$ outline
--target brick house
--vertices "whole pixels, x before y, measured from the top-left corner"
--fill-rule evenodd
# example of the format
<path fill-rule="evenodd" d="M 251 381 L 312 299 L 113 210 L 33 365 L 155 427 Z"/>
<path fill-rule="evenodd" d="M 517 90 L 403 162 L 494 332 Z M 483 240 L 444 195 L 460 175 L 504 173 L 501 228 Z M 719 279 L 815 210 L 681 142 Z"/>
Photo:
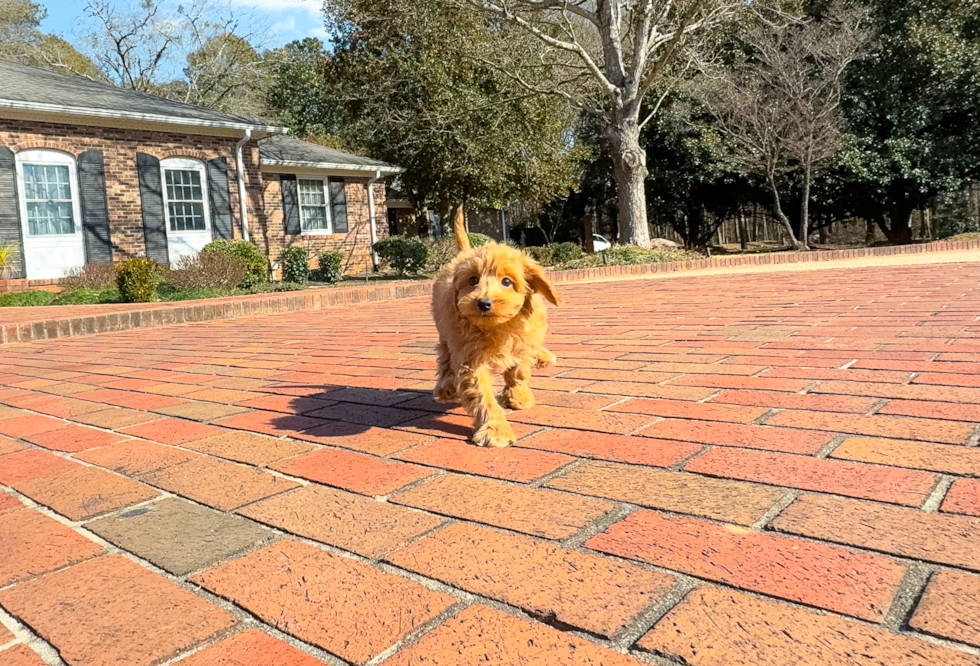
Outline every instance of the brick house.
<path fill-rule="evenodd" d="M 43 284 L 61 278 L 66 270 L 87 263 L 110 263 L 145 253 L 161 264 L 198 251 L 214 238 L 242 238 L 253 241 L 274 263 L 284 246 L 300 245 L 314 252 L 326 248 L 344 251 L 349 273 L 372 267 L 371 241 L 387 234 L 384 178 L 403 171 L 391 165 L 284 136 L 285 129 L 105 84 L 0 60 L 0 243 L 17 246 L 12 276 Z"/>

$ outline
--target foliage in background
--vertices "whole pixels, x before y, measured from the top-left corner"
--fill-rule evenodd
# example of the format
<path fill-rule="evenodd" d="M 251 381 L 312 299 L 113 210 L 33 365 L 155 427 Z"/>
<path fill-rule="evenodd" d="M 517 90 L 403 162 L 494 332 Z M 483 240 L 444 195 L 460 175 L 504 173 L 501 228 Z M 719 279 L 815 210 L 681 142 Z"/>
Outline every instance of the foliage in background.
<path fill-rule="evenodd" d="M 853 214 L 875 222 L 892 243 L 911 242 L 910 214 L 928 206 L 932 198 L 942 193 L 953 194 L 963 189 L 967 181 L 980 179 L 980 4 L 974 0 L 860 0 L 871 12 L 876 47 L 850 69 L 844 95 L 844 108 L 848 131 L 854 137 L 844 152 L 836 189 L 830 193 L 836 204 L 838 220 Z M 823 3 L 815 1 L 813 12 L 820 12 Z"/>
<path fill-rule="evenodd" d="M 238 286 L 242 289 L 248 289 L 265 282 L 268 280 L 268 260 L 256 246 L 248 241 L 242 240 L 220 239 L 208 243 L 202 250 L 202 254 L 213 253 L 218 253 L 238 258 L 246 265 L 246 275 Z"/>
<path fill-rule="evenodd" d="M 318 257 L 318 267 L 319 277 L 321 281 L 333 284 L 337 283 L 343 276 L 343 269 L 344 257 L 343 253 L 334 251 L 324 251 L 319 253 Z"/>
<path fill-rule="evenodd" d="M 308 252 L 305 248 L 297 246 L 283 248 L 279 259 L 282 269 L 282 278 L 284 282 L 300 284 L 304 284 L 308 282 L 310 270 L 309 265 L 309 257 Z"/>
<path fill-rule="evenodd" d="M 227 291 L 236 289 L 245 279 L 248 270 L 244 261 L 238 257 L 218 252 L 203 252 L 196 255 L 182 257 L 172 263 L 165 273 L 165 281 L 180 291 L 188 291 L 206 289 Z"/>
<path fill-rule="evenodd" d="M 71 73 L 98 80 L 104 79 L 99 70 L 93 62 L 76 50 L 74 46 L 59 37 L 42 33 L 39 28 L 41 23 L 47 16 L 47 11 L 41 3 L 24 0 L 0 0 L 0 57 L 29 65 L 43 68 L 62 73 Z"/>
<path fill-rule="evenodd" d="M 334 133 L 350 144 L 366 148 L 373 156 L 407 168 L 400 184 L 419 215 L 426 209 L 435 211 L 445 223 L 458 203 L 470 201 L 486 205 L 505 204 L 524 198 L 547 200 L 575 186 L 584 149 L 566 140 L 575 113 L 558 97 L 529 96 L 486 60 L 493 53 L 504 50 L 515 56 L 533 57 L 526 36 L 489 24 L 471 9 L 452 7 L 440 0 L 331 0 L 325 5 L 328 25 L 335 26 L 330 52 L 310 40 L 287 46 L 291 64 L 270 98 L 296 132 Z M 539 76 L 549 76 L 546 66 Z"/>
<path fill-rule="evenodd" d="M 135 257 L 116 265 L 116 283 L 122 302 L 138 303 L 154 301 L 154 293 L 159 280 L 159 269 L 155 261 L 148 257 Z"/>
<path fill-rule="evenodd" d="M 116 288 L 116 269 L 111 263 L 90 263 L 80 267 L 72 268 L 67 270 L 64 277 L 59 280 L 59 285 L 66 291 L 78 289 L 101 290 Z"/>
<path fill-rule="evenodd" d="M 394 236 L 374 243 L 373 248 L 384 263 L 401 275 L 410 274 L 417 275 L 425 269 L 428 258 L 428 249 L 419 239 Z"/>

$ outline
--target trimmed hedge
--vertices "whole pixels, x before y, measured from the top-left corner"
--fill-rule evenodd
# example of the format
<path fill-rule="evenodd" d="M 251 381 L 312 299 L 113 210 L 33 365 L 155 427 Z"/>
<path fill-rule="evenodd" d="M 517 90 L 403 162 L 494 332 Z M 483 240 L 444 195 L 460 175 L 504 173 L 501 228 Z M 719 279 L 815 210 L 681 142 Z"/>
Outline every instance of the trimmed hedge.
<path fill-rule="evenodd" d="M 280 256 L 280 261 L 282 265 L 282 281 L 299 284 L 304 284 L 308 282 L 310 270 L 308 253 L 306 249 L 298 246 L 284 248 Z"/>
<path fill-rule="evenodd" d="M 246 276 L 238 286 L 244 290 L 268 281 L 269 267 L 268 260 L 256 246 L 250 242 L 242 240 L 220 239 L 207 244 L 203 249 L 202 253 L 214 252 L 238 258 L 246 265 Z"/>
<path fill-rule="evenodd" d="M 343 274 L 343 265 L 344 257 L 343 253 L 334 251 L 323 251 L 318 255 L 319 273 L 320 279 L 331 284 L 337 283 L 341 278 Z"/>
<path fill-rule="evenodd" d="M 428 257 L 428 249 L 419 239 L 400 236 L 394 236 L 374 243 L 373 249 L 385 263 L 400 274 L 418 274 L 425 269 Z"/>
<path fill-rule="evenodd" d="M 155 261 L 148 257 L 135 257 L 116 265 L 116 282 L 122 302 L 152 302 L 159 278 L 159 270 Z"/>

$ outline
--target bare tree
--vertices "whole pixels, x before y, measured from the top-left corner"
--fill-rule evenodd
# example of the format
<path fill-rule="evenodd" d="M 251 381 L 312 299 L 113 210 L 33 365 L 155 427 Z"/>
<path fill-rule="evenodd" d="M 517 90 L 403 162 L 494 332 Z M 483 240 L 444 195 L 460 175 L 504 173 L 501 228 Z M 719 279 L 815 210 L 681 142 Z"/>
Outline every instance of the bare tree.
<path fill-rule="evenodd" d="M 171 5 L 162 0 L 140 0 L 136 9 L 122 10 L 127 5 L 116 0 L 88 0 L 84 11 L 94 26 L 86 38 L 92 57 L 108 78 L 118 85 L 224 111 L 260 117 L 271 114 L 264 100 L 266 90 L 271 81 L 267 64 L 257 51 L 259 37 L 263 31 L 253 13 L 240 16 L 213 0 L 194 0 L 185 4 Z M 181 62 L 186 63 L 182 70 L 184 77 L 164 82 Z"/>
<path fill-rule="evenodd" d="M 533 35 L 544 47 L 539 64 L 564 71 L 564 77 L 544 86 L 504 54 L 496 54 L 496 63 L 523 87 L 533 92 L 562 95 L 578 108 L 593 113 L 603 120 L 612 147 L 619 205 L 619 241 L 649 247 L 650 241 L 644 185 L 647 174 L 645 152 L 639 142 L 641 129 L 659 108 L 659 101 L 644 109 L 644 99 L 655 86 L 664 87 L 666 76 L 676 67 L 683 69 L 702 54 L 704 44 L 717 29 L 729 23 L 747 7 L 743 0 L 450 0 L 458 4 L 468 4 Z M 649 113 L 641 120 L 643 110 Z"/>
<path fill-rule="evenodd" d="M 861 53 L 870 38 L 863 26 L 867 15 L 862 9 L 844 7 L 836 2 L 820 20 L 776 22 L 765 21 L 747 36 L 747 58 L 734 67 L 715 85 L 709 87 L 704 98 L 717 121 L 716 126 L 723 136 L 726 158 L 737 167 L 764 176 L 773 196 L 775 215 L 785 228 L 794 245 L 801 249 L 808 247 L 810 189 L 815 175 L 836 156 L 842 145 L 842 119 L 840 105 L 846 69 Z M 799 238 L 782 206 L 780 192 L 788 175 L 800 173 L 802 185 Z"/>

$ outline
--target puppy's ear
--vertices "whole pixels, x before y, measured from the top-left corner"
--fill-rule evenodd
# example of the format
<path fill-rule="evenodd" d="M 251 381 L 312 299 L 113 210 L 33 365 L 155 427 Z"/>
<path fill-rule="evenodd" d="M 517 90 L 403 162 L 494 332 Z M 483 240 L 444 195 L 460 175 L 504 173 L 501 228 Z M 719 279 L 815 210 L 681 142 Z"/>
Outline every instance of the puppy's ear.
<path fill-rule="evenodd" d="M 564 304 L 563 298 L 558 293 L 553 285 L 547 278 L 544 270 L 539 264 L 529 257 L 524 256 L 523 261 L 523 266 L 525 275 L 525 279 L 530 289 L 534 292 L 539 293 L 549 301 L 555 305 L 560 306 Z"/>

